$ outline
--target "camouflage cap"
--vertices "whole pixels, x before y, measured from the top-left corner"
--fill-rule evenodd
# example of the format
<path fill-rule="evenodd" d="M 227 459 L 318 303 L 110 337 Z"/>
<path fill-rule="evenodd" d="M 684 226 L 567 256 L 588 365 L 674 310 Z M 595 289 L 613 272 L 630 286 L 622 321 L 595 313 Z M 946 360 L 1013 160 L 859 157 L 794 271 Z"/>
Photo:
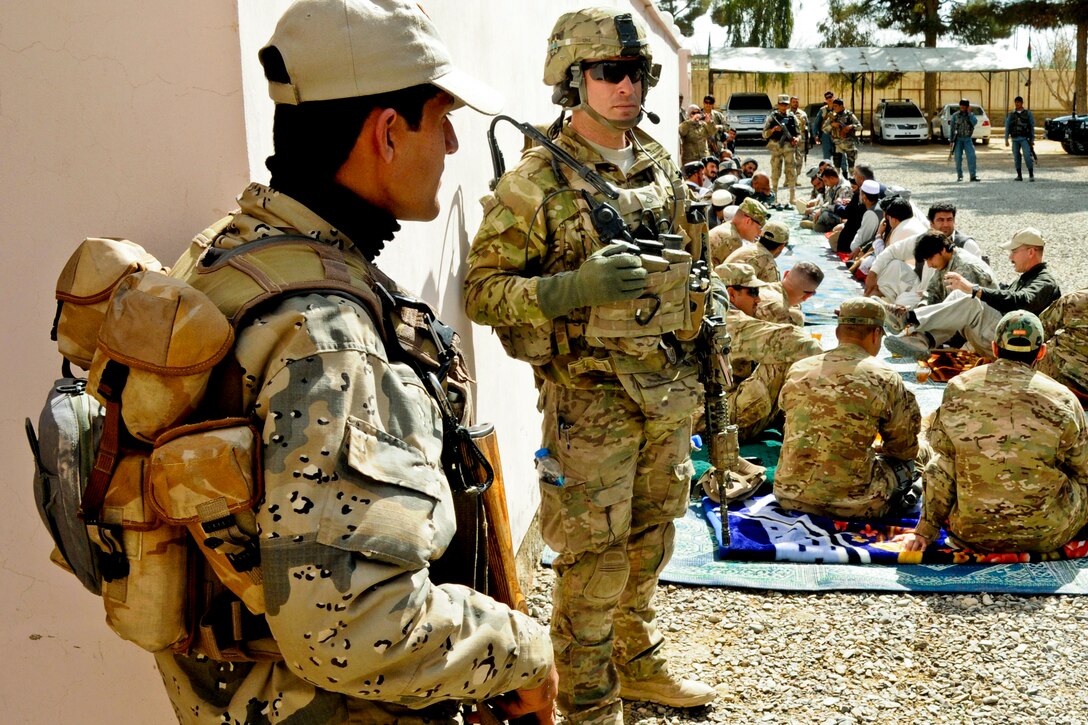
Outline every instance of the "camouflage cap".
<path fill-rule="evenodd" d="M 767 223 L 769 213 L 768 209 L 760 202 L 748 196 L 739 206 L 739 211 L 743 212 L 761 226 Z"/>
<path fill-rule="evenodd" d="M 778 96 L 777 103 L 780 104 L 784 104 L 789 105 L 790 101 L 790 96 L 787 94 L 782 94 Z"/>
<path fill-rule="evenodd" d="M 652 52 L 642 23 L 630 13 L 620 13 L 614 8 L 583 8 L 561 15 L 549 35 L 543 80 L 545 84 L 553 86 L 565 81 L 571 66 L 580 62 L 622 57 L 642 57 L 648 64 L 652 64 Z M 634 31 L 634 37 L 622 38 L 617 21 L 626 22 L 628 19 Z M 653 86 L 657 79 L 648 74 L 644 77 L 644 83 Z"/>
<path fill-rule="evenodd" d="M 754 268 L 748 264 L 738 263 L 723 263 L 715 268 L 715 273 L 727 287 L 759 288 L 768 284 L 756 277 Z"/>
<path fill-rule="evenodd" d="M 994 339 L 998 348 L 1013 352 L 1029 352 L 1039 349 L 1044 341 L 1044 333 L 1041 321 L 1037 316 L 1027 310 L 1014 310 L 1004 315 L 996 326 Z"/>
<path fill-rule="evenodd" d="M 1046 242 L 1039 230 L 1033 227 L 1028 227 L 1020 230 L 1013 234 L 1010 240 L 1003 242 L 999 245 L 1002 250 L 1009 251 L 1021 246 L 1028 246 L 1045 247 Z"/>
<path fill-rule="evenodd" d="M 838 325 L 862 325 L 883 328 L 885 320 L 885 314 L 884 307 L 874 299 L 865 297 L 854 297 L 843 301 L 838 311 Z"/>
<path fill-rule="evenodd" d="M 783 245 L 788 243 L 790 238 L 789 228 L 783 223 L 779 221 L 770 221 L 763 225 L 761 237 L 777 245 Z"/>

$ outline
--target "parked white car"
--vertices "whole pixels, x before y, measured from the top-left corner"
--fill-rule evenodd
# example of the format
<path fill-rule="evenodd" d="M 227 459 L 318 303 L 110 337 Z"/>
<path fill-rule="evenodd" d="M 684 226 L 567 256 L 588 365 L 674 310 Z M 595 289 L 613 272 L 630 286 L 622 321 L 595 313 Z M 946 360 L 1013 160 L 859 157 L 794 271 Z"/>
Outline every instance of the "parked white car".
<path fill-rule="evenodd" d="M 933 137 L 945 141 L 950 140 L 951 133 L 950 128 L 952 115 L 959 110 L 959 104 L 951 103 L 943 106 L 939 113 L 931 119 Z M 989 117 L 981 106 L 972 103 L 968 108 L 977 118 L 978 122 L 972 135 L 973 140 L 989 145 L 992 129 Z"/>
<path fill-rule="evenodd" d="M 922 111 L 911 99 L 882 99 L 875 110 L 871 131 L 874 141 L 883 142 L 905 140 L 927 142 L 930 136 L 929 126 Z"/>

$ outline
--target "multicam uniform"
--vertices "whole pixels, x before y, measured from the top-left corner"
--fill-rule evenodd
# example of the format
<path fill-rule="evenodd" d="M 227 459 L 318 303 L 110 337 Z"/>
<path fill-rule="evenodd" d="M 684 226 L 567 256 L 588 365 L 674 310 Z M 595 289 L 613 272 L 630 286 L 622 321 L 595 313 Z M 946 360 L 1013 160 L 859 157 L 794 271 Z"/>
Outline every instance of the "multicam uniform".
<path fill-rule="evenodd" d="M 1054 302 L 1039 315 L 1046 335 L 1047 353 L 1036 365 L 1037 370 L 1082 393 L 1088 394 L 1088 290 L 1080 290 L 1063 296 Z"/>
<path fill-rule="evenodd" d="M 754 318 L 735 308 L 730 308 L 726 316 L 727 328 L 732 338 L 731 357 L 734 387 L 727 392 L 731 419 L 739 428 L 739 436 L 742 441 L 754 438 L 769 425 L 779 410 L 778 395 L 790 365 L 803 358 L 819 354 L 822 349 L 819 343 L 792 324 L 778 324 Z"/>
<path fill-rule="evenodd" d="M 854 343 L 846 343 L 828 352 L 796 362 L 786 376 L 779 401 L 786 418 L 783 445 L 775 479 L 775 495 L 784 508 L 838 517 L 861 518 L 885 515 L 897 486 L 897 476 L 888 460 L 909 461 L 917 457 L 920 414 L 914 395 L 906 389 L 899 374 Z M 879 449 L 874 447 L 874 437 L 879 433 L 884 441 Z"/>
<path fill-rule="evenodd" d="M 933 541 L 942 525 L 960 542 L 980 551 L 1052 551 L 1067 543 L 1088 520 L 1088 427 L 1083 410 L 1074 395 L 1061 384 L 1021 363 L 999 358 L 994 363 L 970 369 L 950 380 L 928 435 L 934 454 L 926 468 L 923 513 L 916 532 Z"/>
<path fill-rule="evenodd" d="M 804 315 L 800 307 L 791 305 L 781 282 L 775 282 L 760 289 L 760 301 L 756 308 L 754 318 L 761 320 L 783 324 L 790 324 L 801 328 L 804 324 Z"/>
<path fill-rule="evenodd" d="M 699 161 L 708 155 L 708 140 L 714 135 L 715 131 L 713 124 L 707 121 L 697 120 L 689 118 L 679 125 L 678 131 L 681 142 L 681 163 L 685 164 L 692 161 Z"/>
<path fill-rule="evenodd" d="M 538 686 L 548 674 L 551 652 L 546 630 L 529 618 L 467 587 L 432 584 L 427 568 L 448 546 L 456 526 L 449 488 L 441 467 L 442 420 L 436 405 L 408 365 L 389 359 L 379 327 L 364 308 L 341 297 L 311 294 L 287 298 L 239 332 L 235 352 L 244 374 L 243 404 L 259 418 L 264 444 L 264 501 L 257 513 L 268 624 L 282 661 L 234 662 L 161 653 L 155 657 L 180 722 L 189 725 L 235 722 L 319 724 L 358 722 L 451 722 L 458 700 L 486 699 L 514 689 Z M 352 242 L 298 201 L 259 184 L 252 184 L 239 197 L 241 208 L 207 233 L 214 247 L 226 249 L 278 234 L 303 234 L 341 248 L 347 255 L 360 254 Z"/>
<path fill-rule="evenodd" d="M 796 156 L 796 146 L 790 141 L 800 139 L 797 121 L 792 112 L 787 111 L 784 115 L 774 110 L 765 121 L 762 133 L 763 138 L 768 140 L 767 148 L 771 156 L 771 189 L 777 193 L 784 166 L 785 170 L 785 185 L 790 191 L 792 203 L 796 182 L 797 171 Z"/>
<path fill-rule="evenodd" d="M 775 258 L 767 248 L 758 242 L 743 245 L 731 253 L 726 259 L 727 264 L 742 263 L 750 265 L 756 273 L 756 277 L 762 281 L 770 283 L 778 282 L 782 279 L 776 263 Z"/>
<path fill-rule="evenodd" d="M 660 572 L 672 554 L 675 518 L 684 514 L 693 468 L 690 459 L 691 417 L 701 401 L 692 346 L 661 335 L 640 334 L 628 315 L 626 337 L 599 338 L 586 335 L 592 309 L 579 308 L 551 321 L 546 318 L 537 299 L 538 279 L 577 268 L 602 246 L 581 195 L 560 190 L 579 188 L 576 175 L 562 166 L 559 179 L 548 152 L 536 148 L 500 180 L 493 197 L 484 201 L 484 219 L 468 256 L 465 289 L 467 315 L 477 323 L 494 326 L 509 354 L 532 363 L 543 417 L 542 443 L 560 463 L 566 479 L 562 489 L 542 482 L 542 535 L 557 552 L 552 635 L 560 681 L 559 705 L 565 714 L 578 713 L 578 722 L 620 718 L 617 675 L 633 680 L 663 671 L 665 662 L 651 601 Z M 642 188 L 641 198 L 652 198 L 658 218 L 672 218 L 674 194 L 669 180 L 677 174 L 662 147 L 636 128 L 631 130 L 646 152 L 635 146 L 635 162 L 626 175 L 604 159 L 566 124 L 555 143 L 621 188 Z M 688 248 L 695 252 L 704 235 L 701 225 L 693 229 L 700 237 Z"/>
<path fill-rule="evenodd" d="M 798 144 L 794 149 L 794 159 L 795 169 L 798 173 L 803 167 L 805 156 L 805 149 L 810 135 L 809 124 L 809 119 L 806 112 L 799 108 L 791 111 L 795 117 L 798 130 Z M 793 178 L 796 185 L 796 173 Z"/>

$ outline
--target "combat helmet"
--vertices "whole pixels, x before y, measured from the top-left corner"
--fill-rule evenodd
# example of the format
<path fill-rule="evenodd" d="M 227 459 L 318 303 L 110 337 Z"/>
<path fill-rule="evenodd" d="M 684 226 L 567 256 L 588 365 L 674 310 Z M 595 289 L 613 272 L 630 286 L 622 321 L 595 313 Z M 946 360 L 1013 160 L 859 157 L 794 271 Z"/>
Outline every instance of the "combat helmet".
<path fill-rule="evenodd" d="M 647 90 L 658 82 L 661 70 L 660 64 L 653 64 L 652 53 L 644 26 L 629 13 L 619 13 L 609 8 L 585 8 L 561 15 L 549 36 L 543 79 L 544 83 L 554 87 L 552 101 L 566 108 L 579 107 L 601 123 L 616 128 L 631 128 L 642 119 L 642 114 L 627 122 L 614 122 L 603 118 L 588 105 L 581 69 L 581 63 L 599 60 L 621 58 L 641 59 L 644 65 L 642 84 L 642 99 L 644 103 Z"/>

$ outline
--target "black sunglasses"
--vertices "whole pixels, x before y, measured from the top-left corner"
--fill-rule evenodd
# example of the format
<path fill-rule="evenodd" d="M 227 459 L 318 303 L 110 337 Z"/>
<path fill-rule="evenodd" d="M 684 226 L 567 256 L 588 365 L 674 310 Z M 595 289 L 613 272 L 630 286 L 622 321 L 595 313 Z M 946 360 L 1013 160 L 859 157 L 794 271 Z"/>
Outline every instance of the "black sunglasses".
<path fill-rule="evenodd" d="M 592 79 L 613 84 L 621 83 L 626 78 L 630 78 L 632 83 L 637 83 L 642 80 L 645 71 L 643 62 L 638 61 L 598 61 L 600 62 L 585 63 L 583 67 Z"/>

